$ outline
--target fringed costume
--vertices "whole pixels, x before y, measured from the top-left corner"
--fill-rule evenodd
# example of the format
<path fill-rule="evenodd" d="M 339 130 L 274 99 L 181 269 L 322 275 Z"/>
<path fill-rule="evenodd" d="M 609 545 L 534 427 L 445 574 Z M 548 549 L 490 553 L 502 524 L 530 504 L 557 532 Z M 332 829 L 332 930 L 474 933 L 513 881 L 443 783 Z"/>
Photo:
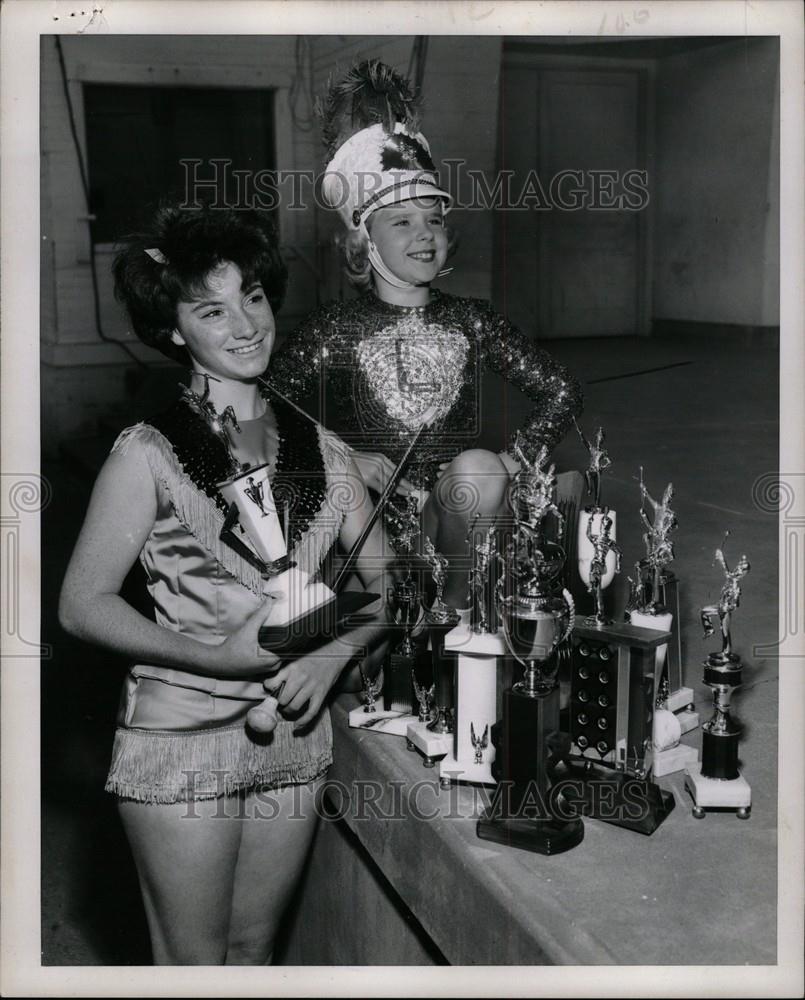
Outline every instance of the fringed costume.
<path fill-rule="evenodd" d="M 274 733 L 262 738 L 245 727 L 245 715 L 267 695 L 261 681 L 212 678 L 152 664 L 135 664 L 125 679 L 106 790 L 123 797 L 148 802 L 170 803 L 308 781 L 322 774 L 332 761 L 332 736 L 328 711 L 325 707 L 303 733 L 294 733 L 292 723 L 281 719 Z M 225 447 L 183 401 L 160 417 L 122 432 L 112 450 L 142 449 L 153 477 L 158 507 L 156 520 L 140 555 L 159 625 L 209 644 L 220 644 L 262 603 L 263 581 L 258 571 L 220 540 L 225 505 L 214 484 L 226 478 Z M 337 538 L 352 489 L 347 477 L 348 451 L 335 435 L 301 417 L 289 406 L 272 401 L 280 443 L 275 467 L 270 472 L 275 501 L 282 512 L 287 507 L 290 554 L 302 569 L 314 576 Z M 242 433 L 232 445 L 236 458 L 256 464 L 265 461 L 265 437 L 273 431 L 270 408 L 262 418 L 241 422 Z"/>

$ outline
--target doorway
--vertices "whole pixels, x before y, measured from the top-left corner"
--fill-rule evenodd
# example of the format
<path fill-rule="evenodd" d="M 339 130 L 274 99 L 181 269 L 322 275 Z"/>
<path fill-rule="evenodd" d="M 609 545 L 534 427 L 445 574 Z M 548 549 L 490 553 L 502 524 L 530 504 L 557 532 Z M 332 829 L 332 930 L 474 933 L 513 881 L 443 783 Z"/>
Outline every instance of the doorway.
<path fill-rule="evenodd" d="M 648 71 L 645 67 L 593 64 L 587 58 L 553 60 L 549 57 L 504 49 L 501 94 L 499 170 L 511 172 L 512 208 L 496 212 L 497 265 L 495 269 L 496 305 L 523 329 L 541 338 L 557 338 L 648 334 L 650 325 L 650 177 L 645 173 L 649 160 Z"/>

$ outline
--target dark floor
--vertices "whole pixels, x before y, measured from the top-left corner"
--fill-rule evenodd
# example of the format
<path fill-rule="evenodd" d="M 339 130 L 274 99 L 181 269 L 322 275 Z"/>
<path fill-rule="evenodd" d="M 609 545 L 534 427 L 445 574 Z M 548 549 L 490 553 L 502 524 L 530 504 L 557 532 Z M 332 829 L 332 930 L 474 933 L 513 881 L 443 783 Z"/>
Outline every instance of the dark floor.
<path fill-rule="evenodd" d="M 680 581 L 686 680 L 696 691 L 697 708 L 709 716 L 710 692 L 701 685 L 700 659 L 710 646 L 702 641 L 695 609 L 717 597 L 723 578 L 711 560 L 727 529 L 732 531 L 726 550 L 729 563 L 745 551 L 752 564 L 734 626 L 734 641 L 744 658 L 746 683 L 735 703 L 746 728 L 741 750 L 745 774 L 753 789 L 753 816 L 744 829 L 753 853 L 746 879 L 746 901 L 774 915 L 776 902 L 777 661 L 753 656 L 753 647 L 771 643 L 777 636 L 777 520 L 753 504 L 752 483 L 777 467 L 778 351 L 723 341 L 621 339 L 555 342 L 549 348 L 577 374 L 586 389 L 586 407 L 582 423 L 589 435 L 600 422 L 605 428 L 613 465 L 604 482 L 604 501 L 619 512 L 618 536 L 626 572 L 641 553 L 637 477 L 642 464 L 647 485 L 655 496 L 672 480 L 679 523 L 674 568 Z M 78 531 L 91 484 L 74 466 L 52 461 L 42 468 L 54 487 L 54 499 L 43 515 L 43 640 L 53 646 L 53 657 L 43 665 L 42 732 L 42 907 L 43 963 L 50 965 L 149 963 L 147 932 L 132 864 L 110 797 L 102 792 L 124 663 L 70 639 L 58 630 L 55 605 L 67 558 Z M 486 397 L 494 401 L 483 414 L 484 444 L 499 448 L 528 405 L 493 378 Z M 555 453 L 559 468 L 582 468 L 587 454 L 570 434 Z M 763 947 L 773 956 L 775 920 L 771 917 Z M 131 582 L 130 598 L 139 601 L 143 595 L 135 573 Z M 625 573 L 615 584 L 624 595 Z M 631 372 L 645 372 L 631 378 L 613 378 Z"/>

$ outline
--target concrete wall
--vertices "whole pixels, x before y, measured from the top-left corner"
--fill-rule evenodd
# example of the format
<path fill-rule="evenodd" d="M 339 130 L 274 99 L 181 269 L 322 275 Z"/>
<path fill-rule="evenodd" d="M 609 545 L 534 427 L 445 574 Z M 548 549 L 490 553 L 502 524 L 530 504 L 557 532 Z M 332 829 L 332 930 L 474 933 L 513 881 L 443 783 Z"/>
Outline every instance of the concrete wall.
<path fill-rule="evenodd" d="M 744 39 L 658 60 L 656 100 L 656 176 L 651 187 L 655 200 L 654 317 L 660 319 L 764 326 L 779 325 L 778 281 L 779 261 L 779 159 L 777 39 Z"/>

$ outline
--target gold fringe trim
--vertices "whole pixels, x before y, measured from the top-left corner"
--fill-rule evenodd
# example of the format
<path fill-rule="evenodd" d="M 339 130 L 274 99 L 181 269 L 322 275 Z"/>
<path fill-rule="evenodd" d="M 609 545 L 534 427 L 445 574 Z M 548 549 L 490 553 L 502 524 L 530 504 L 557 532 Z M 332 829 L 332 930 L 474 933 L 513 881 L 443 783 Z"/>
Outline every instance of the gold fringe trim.
<path fill-rule="evenodd" d="M 263 581 L 258 571 L 221 540 L 220 533 L 224 523 L 224 515 L 212 499 L 197 487 L 181 466 L 168 440 L 156 428 L 144 423 L 139 423 L 121 432 L 113 446 L 112 452 L 125 453 L 133 440 L 142 446 L 153 475 L 166 489 L 173 509 L 179 521 L 218 562 L 222 568 L 247 588 L 259 596 L 263 594 Z"/>
<path fill-rule="evenodd" d="M 242 725 L 187 732 L 173 732 L 118 728 L 114 740 L 110 769 L 104 789 L 123 798 L 152 803 L 172 803 L 215 798 L 247 790 L 308 782 L 324 773 L 332 762 L 332 731 L 328 713 L 324 714 L 315 729 L 306 736 L 294 737 L 291 723 L 280 723 L 269 743 L 257 743 L 251 739 Z"/>

